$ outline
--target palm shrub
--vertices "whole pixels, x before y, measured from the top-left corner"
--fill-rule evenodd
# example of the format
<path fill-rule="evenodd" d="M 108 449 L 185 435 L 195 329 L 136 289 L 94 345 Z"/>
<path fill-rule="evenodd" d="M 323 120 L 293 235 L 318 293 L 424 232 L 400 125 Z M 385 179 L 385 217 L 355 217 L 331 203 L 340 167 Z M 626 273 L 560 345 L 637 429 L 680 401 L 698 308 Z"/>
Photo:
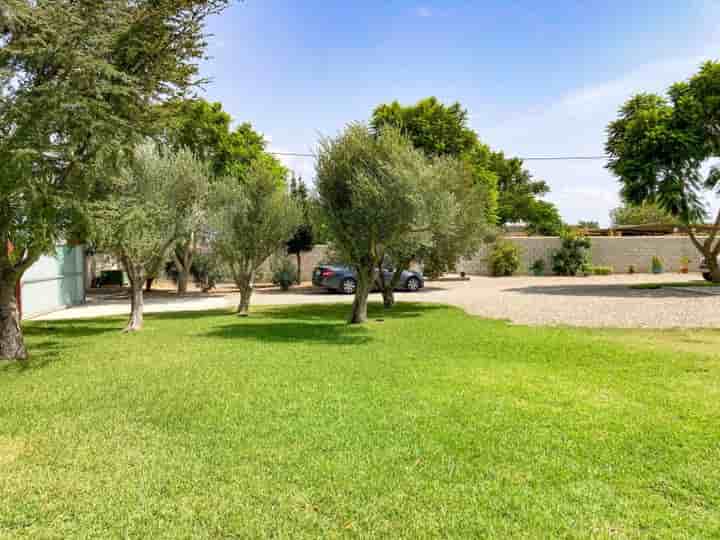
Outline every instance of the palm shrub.
<path fill-rule="evenodd" d="M 591 243 L 589 238 L 583 235 L 573 231 L 566 231 L 561 236 L 561 248 L 552 255 L 553 270 L 556 274 L 566 276 L 575 276 L 579 274 L 585 273 L 589 270 L 590 260 L 590 251 Z"/>
<path fill-rule="evenodd" d="M 489 259 L 491 275 L 496 276 L 511 276 L 517 271 L 520 265 L 519 248 L 513 243 L 506 241 L 497 241 L 494 245 L 491 251 Z"/>

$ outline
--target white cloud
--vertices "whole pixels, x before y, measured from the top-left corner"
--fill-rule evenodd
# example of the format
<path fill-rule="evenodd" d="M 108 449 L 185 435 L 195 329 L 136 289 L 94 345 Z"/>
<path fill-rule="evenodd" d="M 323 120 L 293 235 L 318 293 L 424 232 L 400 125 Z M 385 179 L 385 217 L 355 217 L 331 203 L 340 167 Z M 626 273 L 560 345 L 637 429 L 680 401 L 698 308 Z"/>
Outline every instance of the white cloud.
<path fill-rule="evenodd" d="M 433 13 L 431 9 L 427 7 L 422 6 L 417 8 L 416 7 L 415 13 L 418 17 L 422 17 L 425 18 L 430 17 L 434 14 Z"/>
<path fill-rule="evenodd" d="M 619 78 L 595 85 L 576 89 L 545 106 L 538 105 L 530 110 L 502 119 L 492 126 L 476 126 L 482 139 L 509 154 L 523 157 L 542 156 L 603 155 L 607 124 L 616 117 L 618 107 L 636 92 L 663 92 L 674 82 L 688 78 L 709 56 L 695 56 L 669 59 L 642 66 Z M 619 203 L 617 181 L 604 167 L 605 161 L 531 161 L 526 164 L 533 174 L 549 182 L 552 190 L 547 199 L 557 204 L 564 219 L 570 223 L 585 219 L 597 220 L 604 224 L 608 223 L 610 210 Z M 706 50 L 717 50 L 715 46 Z"/>

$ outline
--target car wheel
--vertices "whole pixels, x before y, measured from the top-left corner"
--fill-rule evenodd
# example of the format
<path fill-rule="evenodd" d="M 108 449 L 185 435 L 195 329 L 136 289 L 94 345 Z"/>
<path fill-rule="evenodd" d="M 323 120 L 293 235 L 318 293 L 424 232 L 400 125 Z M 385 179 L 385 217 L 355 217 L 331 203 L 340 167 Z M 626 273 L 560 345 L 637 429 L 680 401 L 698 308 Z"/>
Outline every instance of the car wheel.
<path fill-rule="evenodd" d="M 710 272 L 703 272 L 702 275 L 703 279 L 709 282 L 712 282 L 712 276 Z"/>
<path fill-rule="evenodd" d="M 410 277 L 406 283 L 406 287 L 408 291 L 413 292 L 417 292 L 420 288 L 420 284 L 421 286 L 419 279 L 415 277 Z"/>
<path fill-rule="evenodd" d="M 356 293 L 357 284 L 355 280 L 351 278 L 345 278 L 341 283 L 341 292 L 348 295 Z"/>

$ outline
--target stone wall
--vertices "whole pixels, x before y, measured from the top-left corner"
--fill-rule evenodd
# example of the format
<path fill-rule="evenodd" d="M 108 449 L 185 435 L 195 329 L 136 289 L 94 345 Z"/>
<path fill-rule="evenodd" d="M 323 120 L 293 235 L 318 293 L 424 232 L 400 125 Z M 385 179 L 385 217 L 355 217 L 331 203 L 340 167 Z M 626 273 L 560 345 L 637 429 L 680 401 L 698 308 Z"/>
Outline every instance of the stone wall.
<path fill-rule="evenodd" d="M 700 253 L 692 244 L 688 237 L 680 236 L 637 236 L 633 237 L 591 237 L 591 260 L 593 265 L 613 267 L 615 273 L 627 273 L 629 266 L 634 264 L 636 272 L 647 273 L 651 271 L 652 256 L 657 256 L 662 260 L 665 271 L 676 272 L 680 270 L 682 257 L 688 257 L 690 271 L 697 271 L 701 260 Z M 560 239 L 556 237 L 511 237 L 506 239 L 520 248 L 521 267 L 518 273 L 525 274 L 529 273 L 529 268 L 536 259 L 545 259 L 546 272 L 550 272 L 552 265 L 551 257 L 553 252 L 560 248 Z M 458 269 L 472 275 L 489 275 L 487 261 L 490 246 L 484 246 L 476 256 L 462 261 Z"/>

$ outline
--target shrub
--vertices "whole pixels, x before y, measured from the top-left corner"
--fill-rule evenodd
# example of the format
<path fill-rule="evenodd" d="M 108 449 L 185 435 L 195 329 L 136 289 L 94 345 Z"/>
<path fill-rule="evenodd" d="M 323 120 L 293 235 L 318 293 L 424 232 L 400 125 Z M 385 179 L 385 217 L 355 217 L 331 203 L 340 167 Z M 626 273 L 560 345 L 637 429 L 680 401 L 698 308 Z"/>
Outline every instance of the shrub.
<path fill-rule="evenodd" d="M 190 274 L 195 284 L 204 292 L 214 289 L 217 283 L 228 277 L 221 262 L 215 257 L 209 254 L 203 253 L 196 253 L 193 258 L 190 270 Z M 165 268 L 165 274 L 167 278 L 177 284 L 179 274 L 175 262 L 171 260 L 166 263 Z"/>
<path fill-rule="evenodd" d="M 515 244 L 504 241 L 499 241 L 494 244 L 489 258 L 491 274 L 494 276 L 511 276 L 517 271 L 520 265 L 519 249 Z"/>
<path fill-rule="evenodd" d="M 214 289 L 219 281 L 229 278 L 222 263 L 215 257 L 209 254 L 203 253 L 195 253 L 191 267 L 190 272 L 196 285 L 204 292 Z"/>
<path fill-rule="evenodd" d="M 272 283 L 280 286 L 282 290 L 287 291 L 293 283 L 295 283 L 297 276 L 297 270 L 294 264 L 290 260 L 285 257 L 281 257 L 271 261 L 272 277 Z"/>
<path fill-rule="evenodd" d="M 546 265 L 544 259 L 538 259 L 533 262 L 533 263 L 530 268 L 534 275 L 539 276 L 544 274 Z"/>
<path fill-rule="evenodd" d="M 636 266 L 633 264 L 632 264 L 628 266 L 628 274 L 635 274 L 636 272 Z"/>
<path fill-rule="evenodd" d="M 561 237 L 562 243 L 561 248 L 553 254 L 553 271 L 559 275 L 570 276 L 575 276 L 581 273 L 586 273 L 589 268 L 589 252 L 591 244 L 589 238 L 575 232 L 565 232 Z"/>
<path fill-rule="evenodd" d="M 652 272 L 658 274 L 663 272 L 663 265 L 662 261 L 659 257 L 655 256 L 652 259 Z"/>
<path fill-rule="evenodd" d="M 614 270 L 612 266 L 590 266 L 590 273 L 594 275 L 604 276 L 612 274 Z"/>

